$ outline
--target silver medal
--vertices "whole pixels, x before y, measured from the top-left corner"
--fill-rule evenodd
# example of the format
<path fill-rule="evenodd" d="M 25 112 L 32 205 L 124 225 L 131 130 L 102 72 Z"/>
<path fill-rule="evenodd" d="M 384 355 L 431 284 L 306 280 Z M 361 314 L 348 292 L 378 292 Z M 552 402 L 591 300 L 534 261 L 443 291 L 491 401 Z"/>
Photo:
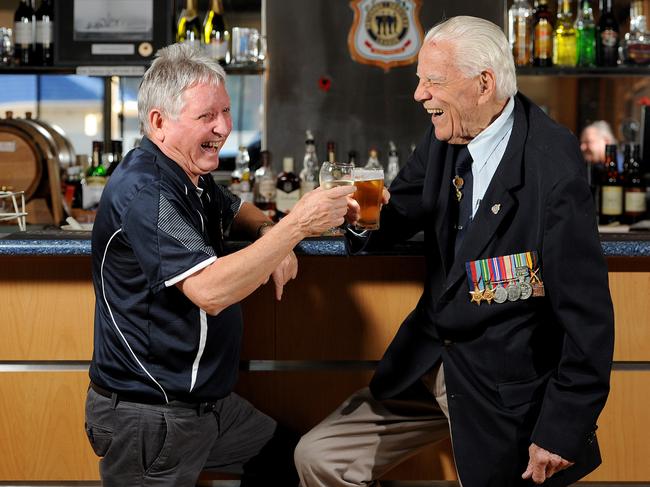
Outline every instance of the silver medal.
<path fill-rule="evenodd" d="M 510 301 L 516 301 L 520 298 L 521 294 L 521 290 L 519 286 L 516 282 L 512 281 L 511 281 L 507 287 L 506 292 L 507 290 L 507 299 Z"/>
<path fill-rule="evenodd" d="M 500 285 L 498 286 L 497 286 L 494 292 L 494 300 L 495 302 L 500 304 L 505 302 L 508 298 L 508 293 L 504 287 Z"/>
<path fill-rule="evenodd" d="M 521 281 L 519 284 L 520 290 L 521 290 L 521 294 L 520 299 L 525 300 L 531 297 L 533 290 L 531 284 L 525 281 Z"/>

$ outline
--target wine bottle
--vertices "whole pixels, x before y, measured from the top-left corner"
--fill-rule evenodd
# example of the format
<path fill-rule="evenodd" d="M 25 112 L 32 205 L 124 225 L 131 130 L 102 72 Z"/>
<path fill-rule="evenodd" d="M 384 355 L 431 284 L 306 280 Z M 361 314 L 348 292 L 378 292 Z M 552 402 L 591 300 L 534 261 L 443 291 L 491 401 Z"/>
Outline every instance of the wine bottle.
<path fill-rule="evenodd" d="M 21 0 L 19 5 L 14 14 L 14 57 L 16 64 L 24 66 L 28 66 L 34 64 L 34 11 L 29 0 Z"/>
<path fill-rule="evenodd" d="M 35 64 L 46 66 L 53 66 L 53 36 L 54 18 L 52 0 L 43 0 L 35 13 L 36 24 L 35 51 Z"/>
<path fill-rule="evenodd" d="M 199 47 L 201 40 L 201 32 L 202 28 L 197 7 L 197 0 L 186 0 L 186 8 L 182 10 L 177 23 L 176 40 L 178 42 L 187 42 Z"/>
<path fill-rule="evenodd" d="M 230 34 L 226 27 L 222 0 L 211 0 L 211 4 L 204 19 L 202 32 L 203 36 L 202 40 L 207 53 L 212 58 L 223 64 L 228 64 Z"/>

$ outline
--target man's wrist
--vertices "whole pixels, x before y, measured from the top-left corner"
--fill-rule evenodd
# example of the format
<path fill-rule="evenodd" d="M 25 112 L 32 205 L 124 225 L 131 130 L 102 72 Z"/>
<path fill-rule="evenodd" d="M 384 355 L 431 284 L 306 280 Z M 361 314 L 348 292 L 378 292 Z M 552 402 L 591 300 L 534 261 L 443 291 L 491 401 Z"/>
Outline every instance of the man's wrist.
<path fill-rule="evenodd" d="M 276 225 L 272 222 L 268 221 L 267 222 L 263 222 L 258 228 L 256 232 L 256 239 L 258 239 L 262 237 L 265 233 L 269 231 L 272 226 Z"/>

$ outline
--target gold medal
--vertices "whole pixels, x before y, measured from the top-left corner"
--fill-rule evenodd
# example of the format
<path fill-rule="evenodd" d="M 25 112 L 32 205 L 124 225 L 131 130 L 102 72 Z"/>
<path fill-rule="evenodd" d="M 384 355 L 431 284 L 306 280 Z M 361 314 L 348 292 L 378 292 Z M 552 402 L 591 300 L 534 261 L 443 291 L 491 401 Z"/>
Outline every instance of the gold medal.
<path fill-rule="evenodd" d="M 483 299 L 489 304 L 491 304 L 495 297 L 495 292 L 490 286 L 488 289 L 487 285 L 483 292 Z"/>
<path fill-rule="evenodd" d="M 469 293 L 471 297 L 471 303 L 475 303 L 480 306 L 480 304 L 483 299 L 483 291 L 481 291 L 478 287 L 478 282 L 474 282 L 474 286 L 473 290 Z"/>

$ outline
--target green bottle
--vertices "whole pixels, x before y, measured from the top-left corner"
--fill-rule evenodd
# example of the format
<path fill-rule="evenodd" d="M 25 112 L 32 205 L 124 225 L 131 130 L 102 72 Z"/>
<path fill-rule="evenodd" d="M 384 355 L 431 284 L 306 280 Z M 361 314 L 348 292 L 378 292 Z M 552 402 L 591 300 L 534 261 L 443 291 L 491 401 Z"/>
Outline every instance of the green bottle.
<path fill-rule="evenodd" d="M 556 26 L 553 41 L 553 64 L 557 66 L 568 67 L 574 67 L 577 63 L 577 56 L 576 33 L 573 23 L 571 8 L 571 0 L 558 0 L 558 6 Z"/>
<path fill-rule="evenodd" d="M 92 141 L 92 163 L 88 168 L 86 172 L 86 177 L 94 177 L 105 178 L 107 174 L 105 166 L 102 164 L 103 142 L 101 141 Z"/>
<path fill-rule="evenodd" d="M 590 67 L 596 65 L 596 30 L 592 7 L 591 6 L 589 0 L 583 0 L 582 9 L 579 9 L 575 24 L 575 28 L 577 36 L 577 65 L 583 67 Z"/>

